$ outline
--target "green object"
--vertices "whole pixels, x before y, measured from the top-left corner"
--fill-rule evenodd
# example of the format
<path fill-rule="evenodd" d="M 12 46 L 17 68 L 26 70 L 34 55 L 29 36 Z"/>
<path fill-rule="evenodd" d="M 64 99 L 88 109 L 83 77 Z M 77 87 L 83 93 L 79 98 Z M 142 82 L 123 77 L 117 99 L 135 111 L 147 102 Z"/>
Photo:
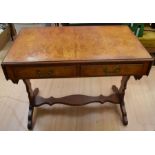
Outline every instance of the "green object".
<path fill-rule="evenodd" d="M 142 37 L 143 36 L 144 28 L 144 24 L 142 23 L 132 23 L 128 24 L 130 28 L 134 33 L 137 37 Z"/>

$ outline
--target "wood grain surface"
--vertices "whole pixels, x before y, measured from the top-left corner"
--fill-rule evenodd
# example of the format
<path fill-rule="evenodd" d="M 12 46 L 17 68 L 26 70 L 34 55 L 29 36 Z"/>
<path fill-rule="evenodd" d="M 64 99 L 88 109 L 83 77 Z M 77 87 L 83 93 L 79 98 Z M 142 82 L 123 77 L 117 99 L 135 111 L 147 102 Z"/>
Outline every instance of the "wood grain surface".
<path fill-rule="evenodd" d="M 75 61 L 73 62 L 80 61 L 91 61 L 93 60 L 100 61 L 112 59 L 116 60 L 125 59 L 123 60 L 144 59 L 150 59 L 151 57 L 142 45 L 127 26 L 83 26 L 79 27 L 75 26 L 73 27 L 65 27 L 35 28 L 26 28 L 22 29 L 10 50 L 9 53 L 5 59 L 3 63 L 20 62 L 33 62 L 48 61 L 52 62 L 59 61 Z"/>

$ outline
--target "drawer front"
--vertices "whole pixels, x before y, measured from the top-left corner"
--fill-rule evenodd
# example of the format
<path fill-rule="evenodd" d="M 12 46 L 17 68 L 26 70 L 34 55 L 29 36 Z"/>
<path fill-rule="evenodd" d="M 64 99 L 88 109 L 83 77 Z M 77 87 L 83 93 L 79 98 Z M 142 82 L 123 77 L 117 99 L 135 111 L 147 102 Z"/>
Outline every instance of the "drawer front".
<path fill-rule="evenodd" d="M 18 78 L 20 79 L 24 78 L 22 79 L 31 78 L 43 78 L 60 77 L 75 77 L 76 75 L 76 66 L 74 65 L 68 65 L 64 66 L 40 66 L 36 67 L 32 66 L 26 67 L 14 67 L 14 75 Z"/>
<path fill-rule="evenodd" d="M 143 64 L 104 64 L 102 65 L 82 65 L 81 68 L 81 76 L 106 76 L 117 75 L 115 76 L 120 75 L 139 75 L 143 74 Z"/>

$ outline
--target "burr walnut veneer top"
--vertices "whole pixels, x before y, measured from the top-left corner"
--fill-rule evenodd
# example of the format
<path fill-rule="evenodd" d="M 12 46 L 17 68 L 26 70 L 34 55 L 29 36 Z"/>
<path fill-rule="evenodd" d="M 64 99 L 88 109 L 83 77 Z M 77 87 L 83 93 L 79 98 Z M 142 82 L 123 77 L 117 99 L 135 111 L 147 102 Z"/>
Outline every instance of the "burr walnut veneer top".
<path fill-rule="evenodd" d="M 58 27 L 26 28 L 22 29 L 19 34 L 10 50 L 3 63 L 12 63 L 17 62 L 15 63 L 43 62 L 49 61 L 52 62 L 59 62 L 59 61 L 63 62 L 94 61 L 102 61 L 100 62 L 111 60 L 120 60 L 147 59 L 145 60 L 152 58 L 149 54 L 145 49 L 127 26 L 82 26 L 80 27 L 76 26 L 71 27 Z"/>

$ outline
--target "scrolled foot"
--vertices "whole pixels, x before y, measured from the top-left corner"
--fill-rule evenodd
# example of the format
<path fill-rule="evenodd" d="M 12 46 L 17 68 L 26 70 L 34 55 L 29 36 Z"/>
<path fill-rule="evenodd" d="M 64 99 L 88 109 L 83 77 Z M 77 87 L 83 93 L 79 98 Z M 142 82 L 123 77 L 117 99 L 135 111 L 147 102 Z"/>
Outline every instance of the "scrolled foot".
<path fill-rule="evenodd" d="M 128 121 L 127 116 L 123 116 L 122 120 L 123 124 L 123 125 L 127 126 L 128 125 Z"/>
<path fill-rule="evenodd" d="M 34 129 L 33 128 L 32 122 L 33 114 L 34 107 L 29 106 L 31 107 L 29 107 L 28 119 L 28 123 L 27 128 L 30 130 Z"/>
<path fill-rule="evenodd" d="M 33 121 L 28 121 L 28 122 L 27 126 L 28 130 L 32 130 L 33 129 L 32 122 Z"/>
<path fill-rule="evenodd" d="M 128 125 L 127 113 L 125 107 L 124 101 L 123 101 L 120 106 L 122 114 L 122 119 L 123 125 L 126 125 L 124 126 Z"/>

